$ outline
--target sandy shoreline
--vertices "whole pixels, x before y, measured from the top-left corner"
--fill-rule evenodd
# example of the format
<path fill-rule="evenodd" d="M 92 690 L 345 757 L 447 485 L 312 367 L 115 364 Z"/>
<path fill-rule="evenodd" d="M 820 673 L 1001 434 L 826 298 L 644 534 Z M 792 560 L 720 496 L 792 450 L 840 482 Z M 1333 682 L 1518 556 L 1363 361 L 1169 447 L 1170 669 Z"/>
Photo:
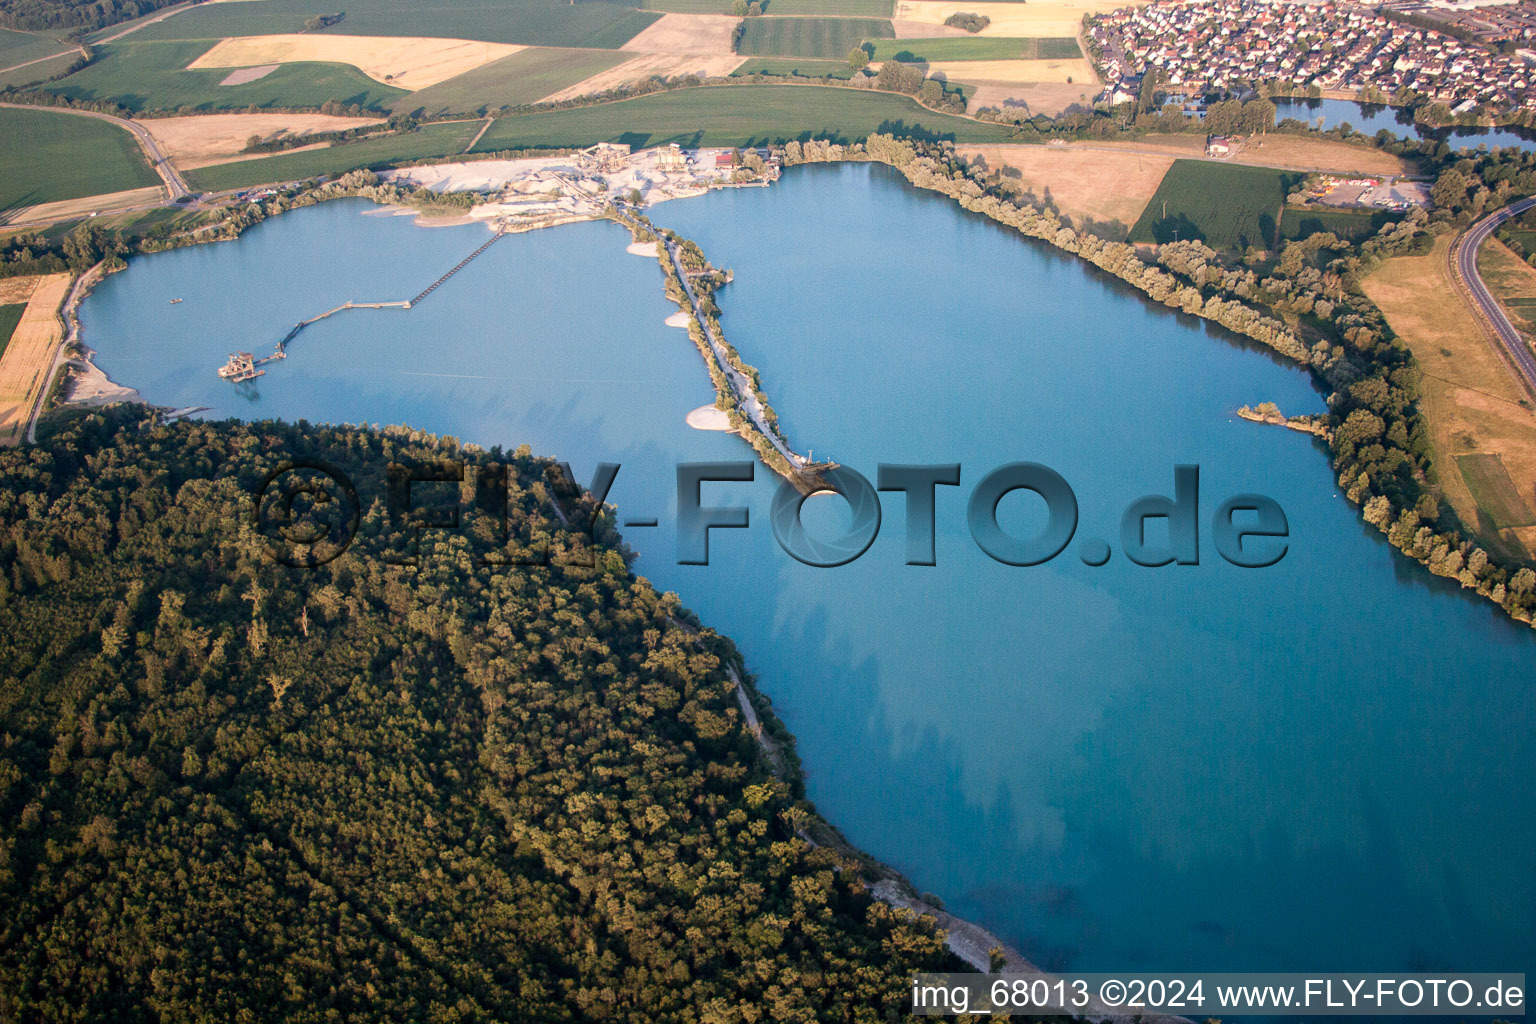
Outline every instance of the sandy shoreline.
<path fill-rule="evenodd" d="M 695 408 L 687 414 L 685 421 L 689 427 L 699 430 L 708 431 L 728 432 L 732 430 L 728 414 L 712 404 Z"/>
<path fill-rule="evenodd" d="M 70 365 L 75 369 L 65 403 L 86 406 L 102 406 L 120 402 L 140 400 L 140 395 L 135 389 L 116 383 L 93 362 L 95 352 L 87 348 L 79 359 L 70 361 Z"/>
<path fill-rule="evenodd" d="M 473 217 L 468 214 L 434 215 L 418 208 L 393 204 L 384 204 L 380 209 L 366 212 L 363 216 L 393 216 L 414 217 L 416 226 L 426 228 L 458 227 L 485 222 L 478 218 Z"/>

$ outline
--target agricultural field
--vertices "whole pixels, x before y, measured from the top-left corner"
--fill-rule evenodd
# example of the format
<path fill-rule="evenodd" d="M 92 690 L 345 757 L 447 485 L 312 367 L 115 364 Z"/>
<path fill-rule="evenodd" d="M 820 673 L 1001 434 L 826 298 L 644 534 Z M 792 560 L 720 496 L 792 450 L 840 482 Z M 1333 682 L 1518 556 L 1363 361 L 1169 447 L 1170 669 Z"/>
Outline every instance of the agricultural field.
<path fill-rule="evenodd" d="M 359 118 L 313 114 L 275 113 L 265 114 L 230 113 L 145 119 L 141 123 L 154 139 L 160 149 L 179 170 L 186 170 L 227 161 L 241 153 L 251 136 L 266 139 L 359 129 L 382 123 L 379 119 Z"/>
<path fill-rule="evenodd" d="M 1254 244 L 1266 249 L 1275 246 L 1279 215 L 1288 192 L 1301 175 L 1273 169 L 1182 159 L 1175 161 L 1129 234 L 1130 241 L 1163 243 L 1176 240 L 1199 239 L 1213 248 L 1239 252 Z"/>
<path fill-rule="evenodd" d="M 9 68 L 18 64 L 53 55 L 69 49 L 69 44 L 60 42 L 54 34 L 25 32 L 0 28 L 0 68 Z"/>
<path fill-rule="evenodd" d="M 0 305 L 0 357 L 2 357 L 16 327 L 19 323 L 22 315 L 26 308 L 25 302 Z"/>
<path fill-rule="evenodd" d="M 1502 242 L 1496 239 L 1489 239 L 1478 252 L 1478 271 L 1492 294 L 1501 305 L 1515 327 L 1526 334 L 1528 342 L 1536 337 L 1536 269 L 1527 264 Z"/>
<path fill-rule="evenodd" d="M 635 54 L 617 65 L 543 98 L 552 101 L 564 101 L 600 93 L 627 85 L 645 82 L 653 78 L 670 79 L 693 75 L 703 79 L 729 76 L 744 60 L 738 55 L 690 55 L 666 53 Z M 628 56 L 627 51 L 618 56 Z"/>
<path fill-rule="evenodd" d="M 1078 34 L 1085 14 L 1106 12 L 1134 4 L 1137 0 L 1071 0 L 1033 0 L 1027 2 L 952 0 L 896 0 L 893 18 L 904 21 L 942 26 L 949 16 L 956 13 L 973 13 L 987 16 L 992 22 L 979 32 L 978 36 L 1049 37 L 1069 37 Z"/>
<path fill-rule="evenodd" d="M 1499 530 L 1490 511 L 1472 493 L 1455 457 L 1474 454 L 1496 454 L 1513 480 L 1536 480 L 1536 422 L 1526 393 L 1454 286 L 1449 274 L 1448 252 L 1451 235 L 1442 235 L 1427 255 L 1393 257 L 1360 282 L 1365 293 L 1382 311 L 1393 330 L 1408 345 L 1423 372 L 1419 402 L 1426 415 L 1434 475 L 1459 517 L 1490 552 L 1524 560 L 1536 551 L 1536 526 Z"/>
<path fill-rule="evenodd" d="M 636 6 L 643 10 L 665 13 L 704 14 L 728 14 L 733 6 L 733 0 L 638 0 Z"/>
<path fill-rule="evenodd" d="M 769 0 L 764 9 L 766 14 L 773 16 L 831 16 L 889 18 L 892 14 L 893 0 Z"/>
<path fill-rule="evenodd" d="M 790 18 L 764 17 L 747 19 L 737 52 L 747 56 L 782 56 L 830 59 L 845 59 L 850 51 L 870 38 L 894 38 L 894 30 L 888 20 L 864 18 Z"/>
<path fill-rule="evenodd" d="M 1286 240 L 1301 240 L 1319 232 L 1331 232 L 1340 237 L 1357 242 L 1374 235 L 1383 225 L 1401 220 L 1402 212 L 1383 210 L 1324 210 L 1287 207 L 1282 215 L 1280 229 L 1281 237 Z"/>
<path fill-rule="evenodd" d="M 475 113 L 536 102 L 625 63 L 631 55 L 616 51 L 530 47 L 439 84 L 400 97 L 390 104 L 390 112 L 429 115 L 448 113 Z"/>
<path fill-rule="evenodd" d="M 23 219 L 27 221 L 38 221 L 72 217 L 79 218 L 135 207 L 158 204 L 166 199 L 167 194 L 163 185 L 158 185 L 112 193 L 95 195 L 44 203 L 27 207 Z"/>
<path fill-rule="evenodd" d="M 1022 112 L 1030 116 L 1042 114 L 1053 117 L 1065 111 L 1073 109 L 1089 110 L 1096 87 L 1086 82 L 1080 83 L 1052 82 L 1054 83 L 1001 84 L 989 83 L 977 85 L 967 94 L 968 110 L 973 113 L 986 107 Z"/>
<path fill-rule="evenodd" d="M 48 79 L 66 72 L 77 58 L 77 54 L 72 53 L 16 68 L 8 71 L 0 72 L 0 90 L 23 88 Z"/>
<path fill-rule="evenodd" d="M 247 68 L 296 63 L 325 63 L 350 65 L 376 81 L 404 90 L 424 89 L 521 51 L 521 46 L 439 37 L 361 36 L 301 33 L 295 34 L 231 38 L 220 41 L 190 64 L 188 69 Z"/>
<path fill-rule="evenodd" d="M 892 15 L 893 0 L 760 0 L 765 16 L 830 16 L 888 18 Z M 730 13 L 735 0 L 641 0 L 635 5 L 645 10 L 672 13 L 709 14 Z"/>
<path fill-rule="evenodd" d="M 588 145 L 598 141 L 623 141 L 638 148 L 671 142 L 711 146 L 758 144 L 794 139 L 823 138 L 853 141 L 878 131 L 912 131 L 969 142 L 1000 142 L 1011 134 L 1007 128 L 934 113 L 903 96 L 855 90 L 786 85 L 742 85 L 693 89 L 657 94 L 619 102 L 497 119 L 475 147 L 475 152 Z M 481 127 L 478 122 L 432 124 L 406 135 L 208 166 L 187 173 L 194 188 L 225 190 L 461 153 Z"/>
<path fill-rule="evenodd" d="M 1536 269 L 1527 264 L 1499 240 L 1491 239 L 1483 245 L 1478 254 L 1478 270 L 1492 293 L 1500 302 L 1507 306 L 1536 298 Z"/>
<path fill-rule="evenodd" d="M 1021 86 L 1037 83 L 1075 84 L 1090 93 L 1098 91 L 1098 80 L 1092 65 L 1084 58 L 1058 60 L 1036 59 L 998 60 L 932 61 L 927 64 L 930 76 L 950 81 L 1009 86 Z"/>
<path fill-rule="evenodd" d="M 188 71 L 185 67 L 209 49 L 203 42 L 161 43 L 125 42 L 105 45 L 97 62 L 68 77 L 41 89 L 74 99 L 115 102 L 133 111 L 171 111 L 186 108 L 199 111 L 238 110 L 250 107 L 317 107 L 329 101 L 381 111 L 406 92 L 375 81 L 353 67 L 343 64 L 303 63 L 282 65 L 254 80 L 239 84 L 221 85 L 232 73 L 227 67 Z"/>
<path fill-rule="evenodd" d="M 749 58 L 733 72 L 734 76 L 761 74 L 791 77 L 796 76 L 811 78 L 830 77 L 844 79 L 851 79 L 853 72 L 845 60 L 825 60 L 794 58 L 770 58 Z"/>
<path fill-rule="evenodd" d="M 328 174 L 337 174 L 363 167 L 381 167 L 398 162 L 425 159 L 461 153 L 482 127 L 482 121 L 433 123 L 406 134 L 316 149 L 280 154 L 265 158 L 219 164 L 191 171 L 185 176 L 195 189 L 219 191 Z"/>
<path fill-rule="evenodd" d="M 456 0 L 451 4 L 421 4 L 411 0 L 356 0 L 324 10 L 344 9 L 346 18 L 321 34 L 449 37 L 512 44 L 616 49 L 660 18 L 659 14 L 639 11 L 623 4 L 589 0 L 574 4 L 558 0 Z M 206 4 L 145 27 L 131 37 L 135 40 L 217 40 L 225 37 L 301 33 L 305 20 L 319 11 L 313 0 L 261 0 L 254 2 Z"/>
<path fill-rule="evenodd" d="M 671 13 L 665 15 L 624 44 L 621 49 L 634 52 L 700 55 L 727 55 L 733 53 L 733 37 L 741 19 L 716 15 L 699 15 Z"/>
<path fill-rule="evenodd" d="M 1333 139 L 1281 134 L 1268 134 L 1250 140 L 1225 161 L 1229 163 L 1309 171 L 1325 171 L 1348 175 L 1411 175 L 1420 172 L 1416 163 L 1367 145 L 1358 145 Z M 1096 145 L 1167 153 L 1174 156 L 1203 157 L 1206 140 L 1199 134 L 1149 134 L 1134 142 L 1095 141 Z"/>
<path fill-rule="evenodd" d="M 111 232 L 121 232 L 125 239 L 132 241 L 152 234 L 184 230 L 220 219 L 221 215 L 195 210 L 190 211 L 178 206 L 158 206 L 150 209 L 116 213 L 104 212 L 94 217 L 60 221 L 46 226 L 11 229 L 14 233 L 22 233 L 39 236 L 52 245 L 57 245 L 84 222 Z M 19 301 L 6 291 L 6 286 L 19 281 L 32 282 L 35 278 L 0 278 L 0 302 Z M 30 294 L 30 283 L 26 290 Z"/>
<path fill-rule="evenodd" d="M 33 278 L 35 286 L 0 358 L 0 443 L 15 444 L 22 440 L 23 431 L 37 397 L 48 386 L 56 348 L 63 332 L 57 313 L 71 282 L 70 274 L 57 274 Z"/>
<path fill-rule="evenodd" d="M 875 41 L 872 59 L 876 61 L 895 60 L 903 62 L 978 61 L 1025 59 L 1078 59 L 1083 56 L 1075 38 L 941 37 L 937 38 L 909 38 Z"/>
<path fill-rule="evenodd" d="M 960 147 L 956 152 L 966 160 L 980 160 L 988 170 L 999 172 L 1006 186 L 1049 203 L 1072 219 L 1073 226 L 1089 229 L 1105 237 L 1123 240 L 1144 210 L 1174 161 L 1172 157 L 1106 151 L 1096 148 L 1026 144 Z"/>
<path fill-rule="evenodd" d="M 157 185 L 160 179 L 148 165 L 131 134 L 111 124 L 83 116 L 32 109 L 0 108 L 0 173 L 0 210 Z"/>
<path fill-rule="evenodd" d="M 1536 525 L 1536 516 L 1524 499 L 1499 455 L 1486 453 L 1456 455 L 1457 466 L 1479 509 L 1498 530 Z"/>
<path fill-rule="evenodd" d="M 924 132 L 961 141 L 1000 141 L 1010 136 L 1007 128 L 934 113 L 901 95 L 837 88 L 787 85 L 739 85 L 682 90 L 597 106 L 498 119 L 475 147 L 476 152 L 585 145 L 601 141 L 623 142 L 639 148 L 675 142 L 689 146 L 733 146 L 812 138 L 854 141 L 880 131 Z"/>

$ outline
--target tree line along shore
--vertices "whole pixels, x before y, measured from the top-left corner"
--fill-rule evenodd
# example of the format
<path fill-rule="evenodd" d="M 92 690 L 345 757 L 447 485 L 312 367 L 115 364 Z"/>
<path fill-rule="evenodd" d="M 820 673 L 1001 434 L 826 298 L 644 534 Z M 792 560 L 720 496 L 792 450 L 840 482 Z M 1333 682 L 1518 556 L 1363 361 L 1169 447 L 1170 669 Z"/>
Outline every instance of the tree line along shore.
<path fill-rule="evenodd" d="M 920 187 L 941 191 L 967 207 L 1085 259 L 1156 300 L 1248 336 L 1310 368 L 1329 395 L 1331 448 L 1341 488 L 1398 549 L 1431 569 L 1491 599 L 1524 622 L 1536 607 L 1536 576 L 1524 561 L 1476 543 L 1478 534 L 1446 503 L 1436 475 L 1451 470 L 1431 464 L 1431 448 L 1417 402 L 1420 371 L 1407 348 L 1359 286 L 1363 277 L 1393 255 L 1428 252 L 1436 239 L 1517 196 L 1536 192 L 1536 157 L 1512 149 L 1455 154 L 1444 142 L 1371 137 L 1361 142 L 1412 160 L 1434 175 L 1434 213 L 1415 210 L 1358 242 L 1326 231 L 1277 245 L 1277 252 L 1222 253 L 1196 240 L 1159 245 L 1149 262 L 1135 247 L 1076 229 L 998 171 L 959 157 L 953 143 L 874 134 L 861 143 L 791 141 L 778 148 L 785 166 L 808 161 L 859 159 L 888 163 Z M 86 266 L 106 250 L 110 260 L 133 248 L 87 227 L 70 236 L 73 255 L 45 249 L 22 261 L 14 247 L 5 253 L 4 273 Z M 285 209 L 346 192 L 331 186 L 295 186 L 234 212 L 215 229 L 169 241 L 148 240 L 150 246 L 232 237 L 249 224 Z M 395 192 L 391 201 L 438 201 L 435 197 Z"/>
<path fill-rule="evenodd" d="M 0 1013 L 13 1018 L 113 1019 L 145 1010 L 180 1019 L 438 1020 L 890 1020 L 905 1011 L 911 972 L 963 970 L 932 920 L 874 898 L 873 885 L 891 878 L 839 843 L 805 800 L 791 741 L 755 691 L 753 715 L 774 737 L 770 759 L 745 721 L 738 689 L 751 684 L 732 645 L 633 573 L 608 515 L 578 492 L 560 493 L 575 527 L 553 511 L 550 461 L 411 431 L 232 422 L 158 425 L 127 404 L 57 418 L 37 447 L 0 450 L 0 647 L 10 675 L 0 707 L 0 808 L 12 826 L 0 840 Z M 345 557 L 299 572 L 263 554 L 272 538 L 250 527 L 251 494 L 285 460 L 305 458 L 335 466 L 365 495 L 383 494 L 389 464 L 506 466 L 510 502 L 504 527 L 480 523 L 421 542 L 418 567 L 390 564 L 410 530 L 369 500 Z M 517 571 L 475 571 L 475 559 L 491 533 L 549 561 Z"/>

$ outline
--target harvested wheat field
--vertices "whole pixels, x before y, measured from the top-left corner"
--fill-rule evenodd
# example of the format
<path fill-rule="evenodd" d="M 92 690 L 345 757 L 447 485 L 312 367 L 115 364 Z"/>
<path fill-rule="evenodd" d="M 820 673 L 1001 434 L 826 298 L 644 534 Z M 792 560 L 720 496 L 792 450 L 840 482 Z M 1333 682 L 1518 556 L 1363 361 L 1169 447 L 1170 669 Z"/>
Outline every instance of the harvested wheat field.
<path fill-rule="evenodd" d="M 925 39 L 951 36 L 958 37 L 973 35 L 961 28 L 926 22 L 900 19 L 894 19 L 891 23 L 896 39 L 914 38 Z"/>
<path fill-rule="evenodd" d="M 1393 257 L 1360 283 L 1367 296 L 1380 307 L 1392 329 L 1409 345 L 1424 374 L 1420 402 L 1428 422 L 1434 467 L 1442 489 L 1462 520 L 1478 533 L 1480 542 L 1492 550 L 1523 558 L 1536 551 L 1536 527 L 1494 530 L 1479 509 L 1454 457 L 1478 452 L 1499 455 L 1512 480 L 1521 481 L 1521 495 L 1528 504 L 1536 504 L 1529 482 L 1536 479 L 1536 413 L 1527 405 L 1525 392 L 1490 340 L 1485 329 L 1452 286 L 1446 259 L 1451 237 L 1446 235 L 1424 256 Z"/>
<path fill-rule="evenodd" d="M 668 13 L 620 47 L 624 51 L 651 53 L 724 55 L 733 53 L 732 40 L 733 32 L 741 19 L 724 15 Z"/>
<path fill-rule="evenodd" d="M 1173 162 L 1174 157 L 1100 151 L 1062 146 L 1017 144 L 958 147 L 957 152 L 967 160 L 980 158 L 992 171 L 1010 167 L 1019 177 L 1004 176 L 1042 200 L 1048 194 L 1058 210 L 1080 225 L 1086 221 L 1118 222 L 1127 230 L 1135 223 Z"/>
<path fill-rule="evenodd" d="M 24 276 L 11 278 L 0 278 L 0 305 L 9 305 L 27 303 L 41 278 L 37 276 Z"/>
<path fill-rule="evenodd" d="M 145 119 L 135 122 L 149 132 L 161 149 L 176 167 L 185 170 L 225 162 L 240 154 L 251 136 L 300 135 L 318 132 L 340 131 L 382 123 L 379 119 L 359 118 L 313 114 L 250 114 L 240 113 Z"/>
<path fill-rule="evenodd" d="M 516 45 L 446 38 L 286 34 L 225 38 L 187 66 L 191 69 L 250 67 L 275 63 L 318 62 L 349 64 L 378 81 L 407 90 L 422 89 L 525 49 Z"/>
<path fill-rule="evenodd" d="M 64 333 L 57 312 L 67 293 L 71 279 L 70 274 L 56 274 L 29 279 L 36 283 L 24 312 L 0 358 L 0 444 L 15 444 L 21 441 L 33 407 L 42 392 L 48 385 L 57 347 Z"/>
<path fill-rule="evenodd" d="M 264 78 L 279 68 L 281 64 L 268 64 L 263 66 L 237 68 L 219 82 L 219 86 L 233 86 L 247 84 Z"/>
<path fill-rule="evenodd" d="M 735 54 L 720 56 L 667 54 L 659 53 L 641 55 L 543 98 L 542 102 L 557 102 L 602 92 L 627 84 L 644 81 L 654 77 L 671 78 L 692 74 L 702 77 L 726 77 L 747 59 Z"/>
<path fill-rule="evenodd" d="M 46 203 L 11 212 L 8 219 L 13 222 L 54 220 L 124 209 L 131 207 L 158 203 L 167 196 L 162 185 Z"/>
<path fill-rule="evenodd" d="M 1029 116 L 1041 114 L 1055 116 L 1075 106 L 1085 110 L 1091 110 L 1094 96 L 1099 87 L 1092 83 L 1031 83 L 1008 85 L 978 85 L 971 93 L 968 109 L 973 112 L 986 107 L 1027 112 Z"/>
<path fill-rule="evenodd" d="M 1413 162 L 1373 148 L 1361 147 L 1338 141 L 1283 135 L 1268 135 L 1247 140 L 1226 162 L 1286 169 L 1391 175 L 1418 173 Z M 1199 157 L 1204 155 L 1204 137 L 1197 134 L 1184 135 L 1148 135 L 1136 142 L 1096 142 L 1091 145 L 1161 152 L 1176 156 Z"/>
<path fill-rule="evenodd" d="M 1083 85 L 1096 92 L 1098 88 L 1098 80 L 1091 64 L 1087 60 L 1079 59 L 1039 59 L 952 61 L 936 61 L 928 63 L 929 75 L 947 80 L 982 85 L 1005 85 L 1040 83 L 1062 83 Z"/>
<path fill-rule="evenodd" d="M 966 12 L 985 15 L 992 21 L 978 36 L 1045 37 L 1075 36 L 1080 32 L 1082 19 L 1086 14 L 1106 12 L 1129 6 L 1139 6 L 1144 0 L 1035 0 L 1027 3 L 1003 2 L 970 2 L 951 0 L 897 0 L 894 16 L 895 20 L 941 25 L 952 14 Z"/>

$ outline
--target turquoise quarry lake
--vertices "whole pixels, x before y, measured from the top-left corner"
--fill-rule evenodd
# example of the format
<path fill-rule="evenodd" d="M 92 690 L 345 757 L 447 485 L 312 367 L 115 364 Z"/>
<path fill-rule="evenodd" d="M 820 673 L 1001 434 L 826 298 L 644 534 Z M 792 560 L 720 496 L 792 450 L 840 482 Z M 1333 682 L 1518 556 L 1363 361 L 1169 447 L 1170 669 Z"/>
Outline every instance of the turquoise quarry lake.
<path fill-rule="evenodd" d="M 903 497 L 887 493 L 883 531 L 863 558 L 838 570 L 804 567 L 778 549 L 767 518 L 777 478 L 759 464 L 754 484 L 706 484 L 705 503 L 749 505 L 751 529 L 713 532 L 710 566 L 676 565 L 674 463 L 752 457 L 739 438 L 687 428 L 684 415 L 714 396 L 686 332 L 662 324 L 671 312 L 655 260 L 626 254 L 627 232 L 596 222 L 506 238 L 413 311 L 350 311 L 308 329 L 248 394 L 214 375 L 231 349 L 266 353 L 292 323 L 341 303 L 409 297 L 485 238 L 484 227 L 422 229 L 360 201 L 333 202 L 272 219 L 233 242 L 138 258 L 85 302 L 85 336 L 105 371 L 159 405 L 209 405 L 217 415 L 399 424 L 564 457 L 584 481 L 598 460 L 623 464 L 610 496 L 623 518 L 659 516 L 659 528 L 625 530 L 642 573 L 734 639 L 799 742 L 812 800 L 854 842 L 1050 966 L 1082 969 L 1519 970 L 1536 956 L 1536 635 L 1397 556 L 1337 491 L 1325 451 L 1308 436 L 1237 420 L 1237 405 L 1273 399 L 1289 414 L 1325 409 L 1307 374 L 1224 332 L 1150 304 L 1115 281 L 869 165 L 796 168 L 777 185 L 667 203 L 651 212 L 737 276 L 720 294 L 728 337 L 757 368 L 792 443 L 874 476 L 879 463 L 961 462 L 962 487 L 938 489 L 937 567 L 905 566 Z M 969 489 L 995 466 L 1018 460 L 1043 462 L 1069 479 L 1082 511 L 1076 542 L 1049 565 L 1018 569 L 992 562 L 971 542 L 964 519 Z M 1119 514 L 1140 495 L 1171 492 L 1176 463 L 1201 465 L 1202 564 L 1148 569 L 1119 553 Z M 1276 567 L 1249 571 L 1222 562 L 1209 540 L 1209 513 L 1238 491 L 1271 495 L 1290 518 L 1290 552 Z M 1006 526 L 1027 533 L 1044 515 L 1017 493 L 999 509 Z M 811 531 L 834 531 L 842 503 L 820 498 L 806 506 Z M 1078 542 L 1109 539 L 1116 554 L 1102 569 L 1082 564 Z"/>

